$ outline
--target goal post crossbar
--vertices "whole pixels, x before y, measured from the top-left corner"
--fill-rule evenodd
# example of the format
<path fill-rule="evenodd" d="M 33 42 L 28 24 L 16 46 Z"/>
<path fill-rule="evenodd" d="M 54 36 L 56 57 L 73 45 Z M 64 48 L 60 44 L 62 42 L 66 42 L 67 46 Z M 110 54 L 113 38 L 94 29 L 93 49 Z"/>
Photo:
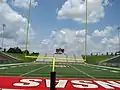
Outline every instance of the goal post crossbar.
<path fill-rule="evenodd" d="M 86 61 L 84 59 L 78 58 L 67 58 L 69 57 L 64 58 L 52 57 L 40 56 L 24 56 L 27 58 L 35 58 L 48 59 L 54 59 L 54 58 L 58 60 L 81 60 Z"/>

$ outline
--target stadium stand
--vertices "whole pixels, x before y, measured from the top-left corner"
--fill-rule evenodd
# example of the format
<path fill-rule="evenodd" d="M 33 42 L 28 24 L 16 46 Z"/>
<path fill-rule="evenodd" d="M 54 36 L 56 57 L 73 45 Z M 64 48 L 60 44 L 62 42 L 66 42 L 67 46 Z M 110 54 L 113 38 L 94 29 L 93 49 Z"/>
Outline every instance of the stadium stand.
<path fill-rule="evenodd" d="M 15 58 L 3 53 L 4 52 L 0 52 L 0 64 L 6 64 L 17 63 L 21 63 L 21 61 L 17 59 L 15 59 Z"/>
<path fill-rule="evenodd" d="M 38 57 L 51 57 L 52 58 L 52 57 L 58 58 L 56 60 L 57 63 L 60 63 L 63 62 L 63 63 L 84 63 L 84 61 L 83 59 L 82 56 L 79 55 L 75 55 L 75 54 L 67 54 L 68 53 L 56 54 L 56 53 L 40 53 Z M 36 62 L 45 62 L 46 64 L 47 62 L 52 62 L 52 59 L 38 58 L 36 59 Z M 71 58 L 72 58 L 72 59 Z M 71 60 L 70 60 L 71 59 Z"/>
<path fill-rule="evenodd" d="M 116 56 L 101 63 L 101 65 L 109 66 L 114 67 L 120 67 L 120 55 Z"/>

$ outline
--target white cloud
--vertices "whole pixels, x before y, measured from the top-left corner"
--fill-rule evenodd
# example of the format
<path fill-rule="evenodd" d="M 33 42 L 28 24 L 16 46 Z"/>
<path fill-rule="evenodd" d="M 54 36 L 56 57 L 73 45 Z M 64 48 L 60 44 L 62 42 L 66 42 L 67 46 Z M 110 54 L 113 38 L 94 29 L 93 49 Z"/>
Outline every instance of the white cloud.
<path fill-rule="evenodd" d="M 106 37 L 107 37 L 111 36 L 112 32 L 113 31 L 114 31 L 116 27 L 112 27 L 108 26 L 103 30 L 96 30 L 92 33 L 92 37 L 93 36 Z"/>
<path fill-rule="evenodd" d="M 65 52 L 70 53 L 83 54 L 84 52 L 84 40 L 85 30 L 80 30 L 78 29 L 74 30 L 66 28 L 64 29 L 63 29 L 56 31 L 52 31 L 52 32 L 49 38 L 45 39 L 39 43 L 39 48 L 38 50 L 38 46 L 36 50 L 42 52 L 54 52 L 56 48 L 64 48 L 65 50 Z M 117 36 L 106 37 L 107 34 L 108 36 L 108 33 L 105 33 L 105 35 L 104 33 L 102 37 L 101 35 L 101 39 L 96 38 L 97 40 L 93 39 L 96 37 L 92 35 L 87 35 L 88 39 L 87 37 L 87 53 L 93 52 L 94 53 L 99 53 L 97 52 L 106 53 L 107 51 L 111 52 L 114 51 L 112 52 L 116 51 L 116 50 L 118 46 L 118 41 Z M 108 26 L 104 28 L 104 31 L 107 31 L 107 29 L 110 34 L 113 32 L 109 32 L 113 30 L 112 28 L 114 27 L 112 27 Z M 99 30 L 98 30 L 98 31 L 102 32 Z"/>
<path fill-rule="evenodd" d="M 2 35 L 2 24 L 6 24 L 6 25 L 3 35 L 4 41 L 4 45 L 7 46 L 13 46 L 13 44 L 16 45 L 25 44 L 25 37 L 26 29 L 27 19 L 17 12 L 12 9 L 7 3 L 7 0 L 4 0 L 0 1 L 0 31 L 1 29 L 0 34 L 0 39 Z M 33 38 L 31 38 L 30 39 L 34 38 L 33 37 L 35 33 L 32 28 L 31 26 L 30 33 L 31 34 L 28 36 Z"/>
<path fill-rule="evenodd" d="M 58 12 L 58 17 L 56 18 L 61 19 L 71 19 L 75 21 L 81 22 L 85 22 L 86 10 L 86 5 L 84 0 L 67 0 L 62 6 L 62 7 Z M 88 22 L 93 23 L 100 21 L 103 17 L 104 19 L 104 15 L 105 11 L 104 12 L 105 7 L 109 4 L 109 1 L 107 0 L 88 0 Z"/>
<path fill-rule="evenodd" d="M 13 5 L 17 7 L 22 8 L 28 9 L 29 7 L 30 0 L 14 0 Z M 35 0 L 31 0 L 31 6 L 36 7 L 34 6 L 38 6 L 38 2 Z"/>

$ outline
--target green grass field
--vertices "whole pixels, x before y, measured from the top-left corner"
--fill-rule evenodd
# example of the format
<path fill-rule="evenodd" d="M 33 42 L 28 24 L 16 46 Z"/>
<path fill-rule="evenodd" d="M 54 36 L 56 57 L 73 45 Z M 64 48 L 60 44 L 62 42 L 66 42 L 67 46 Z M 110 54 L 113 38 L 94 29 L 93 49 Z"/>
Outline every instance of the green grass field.
<path fill-rule="evenodd" d="M 25 54 L 21 54 L 13 53 L 5 53 L 13 57 L 17 58 L 23 62 L 32 62 L 36 60 L 36 58 L 27 58 L 26 59 Z M 36 56 L 37 56 L 37 55 L 36 54 Z"/>
<path fill-rule="evenodd" d="M 87 58 L 86 62 L 92 64 L 98 64 L 100 62 L 110 58 L 114 56 L 87 56 Z M 34 58 L 26 58 L 24 54 L 20 54 L 12 53 L 5 53 L 19 59 L 23 61 L 24 62 L 31 62 L 37 60 Z M 84 59 L 84 56 L 83 57 Z"/>
<path fill-rule="evenodd" d="M 100 62 L 113 57 L 114 56 L 87 56 L 87 58 L 86 62 L 92 64 L 98 64 Z"/>
<path fill-rule="evenodd" d="M 65 64 L 67 65 L 63 64 L 65 65 L 56 65 L 56 68 L 55 68 L 57 75 L 58 78 L 84 78 L 101 79 L 120 79 L 120 69 L 116 69 L 112 68 L 102 67 L 90 65 L 85 65 L 83 64 L 79 65 Z M 23 64 L 7 65 L 8 66 L 4 65 L 0 65 L 0 75 L 3 76 L 21 76 L 28 77 L 26 76 L 33 77 L 49 77 L 49 75 L 51 71 L 51 66 L 50 64 L 46 64 L 32 63 L 25 63 L 27 64 Z"/>
<path fill-rule="evenodd" d="M 67 64 L 63 64 L 61 65 L 57 64 L 55 69 L 57 74 L 57 77 L 60 78 L 84 78 L 101 79 L 120 79 L 120 69 L 112 68 L 103 67 L 87 64 L 73 65 L 75 64 L 69 64 L 65 63 Z M 33 63 L 34 62 L 30 63 L 14 64 L 10 65 L 12 64 L 7 64 L 9 65 L 1 64 L 0 67 L 0 75 L 3 76 L 16 76 L 33 77 L 50 77 L 51 68 L 52 68 L 51 64 L 47 64 Z M 111 56 L 87 56 L 87 63 L 90 63 L 95 64 L 103 60 L 105 60 L 109 58 L 111 58 Z M 36 60 L 33 58 L 25 58 L 25 55 L 23 54 L 14 54 L 10 53 L 8 54 L 19 59 L 25 62 L 29 62 L 34 61 Z"/>

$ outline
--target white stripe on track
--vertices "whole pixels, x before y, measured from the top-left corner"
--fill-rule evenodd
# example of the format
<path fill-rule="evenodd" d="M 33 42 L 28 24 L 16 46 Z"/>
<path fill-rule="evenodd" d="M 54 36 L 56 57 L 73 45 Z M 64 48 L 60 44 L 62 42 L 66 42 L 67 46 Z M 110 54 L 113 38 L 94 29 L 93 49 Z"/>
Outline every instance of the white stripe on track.
<path fill-rule="evenodd" d="M 45 65 L 45 66 L 35 69 L 25 73 L 20 75 L 21 76 L 23 76 L 31 73 L 44 68 L 48 66 L 49 65 Z"/>
<path fill-rule="evenodd" d="M 84 74 L 93 79 L 97 79 L 91 75 L 90 75 L 87 73 L 71 65 L 70 64 L 71 67 L 80 72 Z"/>

